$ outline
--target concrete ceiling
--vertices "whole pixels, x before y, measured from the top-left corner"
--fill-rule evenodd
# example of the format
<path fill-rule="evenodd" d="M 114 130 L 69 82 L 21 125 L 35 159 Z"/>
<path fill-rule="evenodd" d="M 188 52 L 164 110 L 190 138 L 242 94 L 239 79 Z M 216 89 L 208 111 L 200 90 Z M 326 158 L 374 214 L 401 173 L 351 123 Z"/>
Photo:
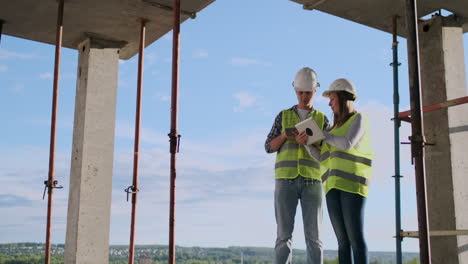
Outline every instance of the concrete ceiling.
<path fill-rule="evenodd" d="M 173 29 L 173 18 L 171 9 L 173 1 L 169 0 L 65 0 L 63 30 L 63 46 L 69 48 L 76 49 L 78 44 L 85 39 L 87 32 L 106 39 L 125 43 L 120 53 L 120 59 L 128 59 L 138 53 L 140 26 L 140 18 L 148 19 L 146 34 L 146 47 Z M 3 34 L 45 43 L 55 44 L 58 3 L 56 0 L 4 0 L 0 5 L 0 19 L 5 21 L 3 28 Z M 186 20 L 216 0 L 181 0 L 181 7 L 182 11 L 181 22 Z"/>
<path fill-rule="evenodd" d="M 313 10 L 317 10 L 352 21 L 387 32 L 392 33 L 392 19 L 395 15 L 399 17 L 397 26 L 399 36 L 406 37 L 405 20 L 405 0 L 314 0 L 289 0 L 303 5 L 303 9 Z M 439 10 L 444 9 L 451 12 L 460 18 L 460 23 L 463 27 L 464 32 L 468 32 L 468 0 L 417 0 L 418 16 L 421 18 Z"/>

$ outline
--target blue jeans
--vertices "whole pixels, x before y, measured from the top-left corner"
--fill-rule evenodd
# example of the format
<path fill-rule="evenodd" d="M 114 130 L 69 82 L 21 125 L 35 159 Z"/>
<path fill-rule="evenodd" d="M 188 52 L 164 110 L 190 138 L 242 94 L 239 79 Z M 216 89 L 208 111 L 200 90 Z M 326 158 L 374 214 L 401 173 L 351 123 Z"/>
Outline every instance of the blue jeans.
<path fill-rule="evenodd" d="M 332 188 L 326 195 L 326 199 L 329 216 L 338 242 L 338 256 L 340 264 L 352 264 L 354 258 L 354 264 L 368 264 L 368 253 L 363 231 L 364 219 L 364 210 L 366 198 L 360 195 L 346 192 Z M 352 248 L 353 258 L 351 255 L 351 250 Z"/>
<path fill-rule="evenodd" d="M 299 200 L 301 201 L 302 215 L 303 219 L 305 239 L 307 250 L 307 264 L 321 264 L 323 261 L 323 256 L 322 243 L 319 237 L 319 231 L 322 221 L 322 185 L 320 181 L 299 176 L 294 179 L 277 179 L 275 182 L 275 214 L 277 225 L 277 237 L 275 247 L 275 264 L 288 264 L 292 262 L 292 236 L 297 205 Z"/>

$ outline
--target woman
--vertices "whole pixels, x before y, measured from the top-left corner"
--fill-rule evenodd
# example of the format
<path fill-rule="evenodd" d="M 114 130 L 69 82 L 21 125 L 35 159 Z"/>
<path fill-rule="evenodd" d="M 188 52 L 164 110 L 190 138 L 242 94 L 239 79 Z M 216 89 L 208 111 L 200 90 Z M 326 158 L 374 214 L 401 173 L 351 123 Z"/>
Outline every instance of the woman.
<path fill-rule="evenodd" d="M 322 177 L 329 216 L 339 244 L 338 255 L 340 264 L 352 263 L 354 258 L 354 264 L 368 263 L 367 245 L 364 236 L 364 209 L 368 191 L 369 181 L 371 177 L 373 152 L 370 145 L 370 136 L 367 118 L 355 110 L 354 102 L 357 98 L 356 88 L 352 82 L 346 79 L 337 79 L 330 85 L 330 89 L 324 92 L 322 96 L 330 98 L 329 105 L 333 112 L 334 118 L 333 125 L 328 132 L 324 132 L 325 136 L 320 152 L 321 164 L 327 168 L 327 172 Z M 318 152 L 309 147 L 311 154 L 315 156 Z M 353 253 L 351 258 L 351 248 Z"/>

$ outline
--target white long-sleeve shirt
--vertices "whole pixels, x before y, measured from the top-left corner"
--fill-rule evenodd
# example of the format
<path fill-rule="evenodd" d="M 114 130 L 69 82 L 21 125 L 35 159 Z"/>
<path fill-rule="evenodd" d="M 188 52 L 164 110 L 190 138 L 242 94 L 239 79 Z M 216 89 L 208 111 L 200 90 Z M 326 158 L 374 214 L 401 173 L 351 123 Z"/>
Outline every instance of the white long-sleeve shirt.
<path fill-rule="evenodd" d="M 325 137 L 324 141 L 329 144 L 335 147 L 340 149 L 347 150 L 353 148 L 362 138 L 365 132 L 365 121 L 361 114 L 358 113 L 354 120 L 352 122 L 350 126 L 348 131 L 345 136 L 337 136 L 325 131 L 324 132 Z M 310 155 L 318 160 L 319 160 L 320 152 L 318 149 L 310 145 L 305 147 Z"/>

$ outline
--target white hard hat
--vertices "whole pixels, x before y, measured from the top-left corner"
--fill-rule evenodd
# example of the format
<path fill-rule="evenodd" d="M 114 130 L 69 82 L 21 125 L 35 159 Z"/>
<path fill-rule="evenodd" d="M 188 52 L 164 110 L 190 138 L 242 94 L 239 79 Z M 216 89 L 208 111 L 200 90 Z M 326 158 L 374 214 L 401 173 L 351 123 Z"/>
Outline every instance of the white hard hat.
<path fill-rule="evenodd" d="M 315 71 L 310 68 L 306 67 L 304 67 L 298 71 L 295 78 L 293 82 L 293 87 L 294 87 L 296 91 L 314 91 L 312 90 L 319 86 L 319 84 L 317 81 L 317 75 Z"/>
<path fill-rule="evenodd" d="M 357 100 L 357 93 L 355 85 L 349 80 L 344 78 L 340 78 L 332 82 L 332 83 L 329 88 L 329 90 L 324 91 L 322 95 L 325 97 L 329 97 L 330 92 L 344 91 L 348 92 L 354 96 L 353 100 Z"/>

